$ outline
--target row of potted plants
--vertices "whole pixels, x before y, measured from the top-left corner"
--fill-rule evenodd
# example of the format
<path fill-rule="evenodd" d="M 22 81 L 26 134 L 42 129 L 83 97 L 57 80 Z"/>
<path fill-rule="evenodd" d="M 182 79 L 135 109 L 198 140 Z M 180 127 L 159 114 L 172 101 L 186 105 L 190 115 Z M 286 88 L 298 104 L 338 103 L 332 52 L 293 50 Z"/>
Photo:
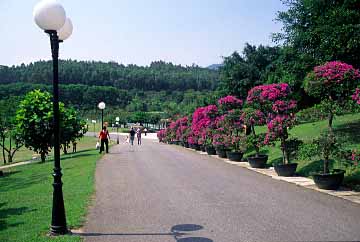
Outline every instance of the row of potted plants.
<path fill-rule="evenodd" d="M 172 121 L 166 129 L 159 131 L 158 135 L 159 141 L 179 144 L 198 150 L 206 151 L 212 155 L 216 153 L 221 157 L 236 161 L 243 161 L 243 154 L 247 151 L 252 150 L 254 154 L 246 158 L 253 168 L 265 168 L 268 158 L 267 154 L 261 154 L 260 150 L 264 146 L 279 142 L 282 155 L 282 163 L 273 165 L 279 176 L 291 176 L 296 172 L 297 164 L 289 162 L 289 147 L 292 141 L 288 139 L 288 131 L 296 125 L 297 102 L 292 96 L 291 87 L 286 83 L 271 84 L 256 86 L 249 91 L 245 102 L 232 95 L 218 99 L 217 105 L 212 105 L 197 108 L 191 116 L 182 117 Z M 319 98 L 322 111 L 328 115 L 328 131 L 318 140 L 324 160 L 323 171 L 313 176 L 315 182 L 320 188 L 329 189 L 337 189 L 344 178 L 344 170 L 329 170 L 329 161 L 331 153 L 336 143 L 333 127 L 333 120 L 337 110 L 341 107 L 342 103 L 350 97 L 360 105 L 360 89 L 356 88 L 360 80 L 360 73 L 350 65 L 335 61 L 315 68 L 306 78 L 304 88 L 308 95 Z M 267 125 L 267 133 L 257 133 L 255 127 Z M 357 160 L 358 154 L 353 154 L 353 158 Z"/>

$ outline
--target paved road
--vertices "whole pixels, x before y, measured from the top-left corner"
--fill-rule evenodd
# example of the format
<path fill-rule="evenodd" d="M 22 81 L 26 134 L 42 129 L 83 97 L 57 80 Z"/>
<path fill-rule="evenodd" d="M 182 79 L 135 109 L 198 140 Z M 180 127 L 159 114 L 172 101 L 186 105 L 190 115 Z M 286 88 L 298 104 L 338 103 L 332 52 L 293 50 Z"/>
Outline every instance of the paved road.
<path fill-rule="evenodd" d="M 100 241 L 153 242 L 171 241 L 188 242 L 287 241 L 360 241 L 360 206 L 341 199 L 283 182 L 274 180 L 269 177 L 235 166 L 227 164 L 215 158 L 178 147 L 155 143 L 151 140 L 145 140 L 142 147 L 123 145 L 113 147 L 110 154 L 105 156 L 98 164 L 96 175 L 96 198 L 88 216 L 83 235 L 86 242 Z"/>

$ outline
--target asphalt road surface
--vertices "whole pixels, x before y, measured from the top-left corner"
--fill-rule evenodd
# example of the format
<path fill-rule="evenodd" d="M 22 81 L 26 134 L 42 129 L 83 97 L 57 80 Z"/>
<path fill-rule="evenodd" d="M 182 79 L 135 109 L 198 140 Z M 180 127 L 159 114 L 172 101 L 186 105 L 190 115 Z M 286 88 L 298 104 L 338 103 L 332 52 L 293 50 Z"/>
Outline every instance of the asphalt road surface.
<path fill-rule="evenodd" d="M 83 234 L 86 242 L 101 241 L 161 242 L 166 241 L 190 242 L 285 241 L 360 241 L 360 206 L 344 200 L 273 179 L 246 169 L 225 163 L 218 159 L 176 146 L 160 144 L 152 140 L 143 140 L 143 145 L 131 147 L 125 143 L 115 146 L 99 161 L 96 172 L 96 196 L 87 218 Z"/>

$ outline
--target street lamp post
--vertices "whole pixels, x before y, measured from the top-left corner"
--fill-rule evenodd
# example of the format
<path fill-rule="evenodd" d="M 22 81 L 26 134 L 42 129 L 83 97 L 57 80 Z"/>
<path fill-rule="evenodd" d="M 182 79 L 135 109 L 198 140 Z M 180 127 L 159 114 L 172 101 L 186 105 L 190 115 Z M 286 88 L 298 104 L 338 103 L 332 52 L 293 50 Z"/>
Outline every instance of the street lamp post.
<path fill-rule="evenodd" d="M 96 131 L 95 126 L 97 122 L 95 121 L 97 120 L 92 120 L 92 121 L 94 128 L 94 137 L 96 137 Z"/>
<path fill-rule="evenodd" d="M 119 144 L 119 135 L 118 131 L 120 118 L 118 117 L 116 117 L 116 121 L 117 131 L 117 144 Z"/>
<path fill-rule="evenodd" d="M 34 19 L 37 25 L 49 35 L 53 62 L 53 108 L 54 146 L 54 170 L 53 177 L 54 177 L 53 188 L 52 221 L 51 222 L 50 234 L 55 235 L 60 235 L 68 233 L 66 221 L 65 211 L 62 188 L 62 177 L 60 161 L 60 136 L 59 113 L 59 102 L 58 79 L 58 67 L 59 43 L 62 42 L 72 34 L 72 24 L 70 19 L 66 18 L 66 14 L 64 9 L 61 4 L 54 0 L 43 0 L 35 6 L 33 13 Z"/>
<path fill-rule="evenodd" d="M 102 129 L 104 125 L 103 118 L 103 114 L 105 107 L 106 106 L 104 102 L 100 102 L 98 105 L 98 108 L 101 110 L 102 114 L 102 124 L 101 129 Z"/>

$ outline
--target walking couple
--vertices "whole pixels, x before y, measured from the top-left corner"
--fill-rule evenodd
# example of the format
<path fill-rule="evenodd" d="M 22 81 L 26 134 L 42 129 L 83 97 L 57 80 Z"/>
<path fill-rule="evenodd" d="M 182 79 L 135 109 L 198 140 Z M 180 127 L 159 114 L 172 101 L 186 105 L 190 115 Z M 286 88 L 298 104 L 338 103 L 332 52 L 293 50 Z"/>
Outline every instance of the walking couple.
<path fill-rule="evenodd" d="M 135 137 L 135 133 L 137 137 L 137 141 L 138 145 L 141 145 L 141 129 L 139 128 L 137 128 L 136 132 L 133 127 L 132 127 L 130 131 L 130 144 L 133 145 Z"/>

